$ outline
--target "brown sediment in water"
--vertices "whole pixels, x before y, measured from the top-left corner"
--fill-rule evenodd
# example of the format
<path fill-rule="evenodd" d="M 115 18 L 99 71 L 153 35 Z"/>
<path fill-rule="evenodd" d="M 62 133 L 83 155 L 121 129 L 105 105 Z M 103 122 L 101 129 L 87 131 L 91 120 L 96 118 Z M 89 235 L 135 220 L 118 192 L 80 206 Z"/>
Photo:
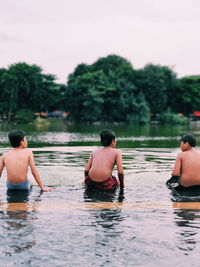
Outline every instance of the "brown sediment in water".
<path fill-rule="evenodd" d="M 134 203 L 128 202 L 99 202 L 85 203 L 73 202 L 63 203 L 58 202 L 58 203 L 53 202 L 51 203 L 0 203 L 0 210 L 3 211 L 54 211 L 58 212 L 66 210 L 83 210 L 88 209 L 92 210 L 101 209 L 133 209 L 150 210 L 165 209 L 163 210 L 170 209 L 189 209 L 200 210 L 200 202 L 132 202 Z"/>

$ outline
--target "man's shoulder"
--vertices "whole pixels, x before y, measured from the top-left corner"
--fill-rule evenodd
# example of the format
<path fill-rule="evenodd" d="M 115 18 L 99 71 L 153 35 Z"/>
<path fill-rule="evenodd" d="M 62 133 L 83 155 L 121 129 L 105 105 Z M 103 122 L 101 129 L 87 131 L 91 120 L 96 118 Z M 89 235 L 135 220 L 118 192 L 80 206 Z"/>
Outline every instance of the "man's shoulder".
<path fill-rule="evenodd" d="M 2 154 L 2 158 L 4 158 L 8 155 L 11 154 L 12 149 L 11 151 L 7 151 Z"/>
<path fill-rule="evenodd" d="M 180 159 L 184 157 L 184 156 L 188 156 L 186 154 L 186 150 L 185 152 L 180 152 L 178 153 L 176 158 L 178 159 L 179 158 Z"/>
<path fill-rule="evenodd" d="M 93 152 L 92 150 L 91 155 L 94 154 L 101 152 L 102 148 L 100 147 L 98 148 L 96 148 Z"/>
<path fill-rule="evenodd" d="M 177 154 L 178 156 L 183 155 L 188 151 L 181 152 L 183 151 L 180 152 Z"/>
<path fill-rule="evenodd" d="M 113 154 L 118 155 L 122 154 L 121 153 L 121 150 L 116 148 L 113 148 Z"/>
<path fill-rule="evenodd" d="M 33 153 L 32 152 L 30 149 L 25 148 L 21 149 L 18 151 L 12 154 L 14 155 L 18 156 L 16 155 L 21 156 L 25 158 L 28 157 L 26 158 L 31 157 L 29 156 Z"/>
<path fill-rule="evenodd" d="M 23 151 L 23 153 L 27 155 L 31 155 L 33 153 L 31 149 L 24 148 Z"/>
<path fill-rule="evenodd" d="M 115 152 L 117 153 L 121 153 L 121 150 L 116 148 L 114 148 Z"/>
<path fill-rule="evenodd" d="M 3 155 L 0 156 L 4 156 L 10 152 L 8 151 L 1 154 Z"/>
<path fill-rule="evenodd" d="M 20 149 L 17 151 L 15 151 L 11 150 L 10 152 L 7 153 L 18 155 L 27 155 L 27 156 L 31 154 L 32 154 L 32 150 L 27 148 L 22 148 L 24 149 Z"/>
<path fill-rule="evenodd" d="M 185 159 L 183 158 L 188 158 L 192 156 L 194 157 L 195 156 L 200 156 L 200 151 L 195 151 L 197 150 L 194 151 L 190 152 L 192 151 L 187 151 L 179 152 L 177 156 L 177 157 L 181 158 Z"/>
<path fill-rule="evenodd" d="M 105 150 L 105 149 L 101 147 L 102 148 L 99 148 L 92 152 L 91 154 L 95 155 L 96 154 L 103 154 L 107 152 L 105 151 L 109 151 L 109 153 L 116 154 L 121 153 L 121 150 L 116 148 L 109 148 L 109 150 Z"/>

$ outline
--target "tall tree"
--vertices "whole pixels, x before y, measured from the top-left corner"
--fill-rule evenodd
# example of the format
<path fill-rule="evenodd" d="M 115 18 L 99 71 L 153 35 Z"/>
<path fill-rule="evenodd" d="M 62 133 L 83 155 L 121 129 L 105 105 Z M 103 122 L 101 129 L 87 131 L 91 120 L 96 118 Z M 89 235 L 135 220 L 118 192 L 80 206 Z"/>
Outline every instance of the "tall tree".
<path fill-rule="evenodd" d="M 183 114 L 188 115 L 191 113 L 196 110 L 200 111 L 200 76 L 196 75 L 198 76 L 186 76 L 182 78 L 177 81 L 177 85 L 171 93 L 170 98 L 169 96 L 170 104 L 170 105 L 174 111 L 185 113 Z"/>
<path fill-rule="evenodd" d="M 7 70 L 5 68 L 1 68 L 0 71 L 0 115 L 2 119 L 4 119 L 4 115 L 6 107 L 4 99 L 5 85 L 5 77 Z"/>
<path fill-rule="evenodd" d="M 2 82 L 3 86 L 3 90 L 2 95 L 4 111 L 7 115 L 8 120 L 14 119 L 16 112 L 20 109 L 24 109 L 28 108 L 34 111 L 43 111 L 48 109 L 49 101 L 51 94 L 57 87 L 54 81 L 56 76 L 52 75 L 48 75 L 42 74 L 42 70 L 39 66 L 35 65 L 29 65 L 25 63 L 18 63 L 10 66 L 3 76 L 3 80 Z"/>
<path fill-rule="evenodd" d="M 100 120 L 107 121 L 115 121 L 138 120 L 139 116 L 136 116 L 141 101 L 142 105 L 140 107 L 144 116 L 144 113 L 147 118 L 149 110 L 144 97 L 140 97 L 134 84 L 133 81 L 134 70 L 132 66 L 127 60 L 115 55 L 111 55 L 107 57 L 98 59 L 94 64 L 89 66 L 84 64 L 78 65 L 74 72 L 69 77 L 66 94 L 66 105 L 71 115 L 74 120 L 79 120 L 96 121 Z M 144 109 L 144 105 L 146 105 Z"/>
<path fill-rule="evenodd" d="M 152 113 L 160 113 L 165 110 L 168 106 L 168 91 L 170 92 L 176 85 L 176 75 L 169 67 L 157 65 L 149 64 L 144 67 L 144 68 L 137 71 L 134 80 L 135 84 L 139 91 L 143 93 L 148 103 L 150 109 Z"/>
<path fill-rule="evenodd" d="M 78 76 L 73 78 L 71 77 L 67 87 L 66 97 L 67 101 L 67 108 L 72 118 L 77 121 L 86 120 L 90 121 L 94 121 L 101 120 L 102 102 L 103 104 L 102 92 L 104 89 L 104 75 L 100 70 L 95 72 L 89 72 Z"/>

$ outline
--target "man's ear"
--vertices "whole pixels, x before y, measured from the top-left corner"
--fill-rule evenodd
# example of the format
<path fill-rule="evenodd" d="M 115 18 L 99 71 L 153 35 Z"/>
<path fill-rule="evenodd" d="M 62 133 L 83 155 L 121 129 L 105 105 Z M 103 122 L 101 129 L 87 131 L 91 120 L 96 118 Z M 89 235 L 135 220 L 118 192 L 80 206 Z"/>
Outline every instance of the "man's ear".
<path fill-rule="evenodd" d="M 111 143 L 113 146 L 116 144 L 115 139 L 113 139 Z"/>
<path fill-rule="evenodd" d="M 185 143 L 187 147 L 190 147 L 190 144 L 187 142 Z"/>
<path fill-rule="evenodd" d="M 20 146 L 22 146 L 24 141 L 24 139 L 20 141 Z"/>

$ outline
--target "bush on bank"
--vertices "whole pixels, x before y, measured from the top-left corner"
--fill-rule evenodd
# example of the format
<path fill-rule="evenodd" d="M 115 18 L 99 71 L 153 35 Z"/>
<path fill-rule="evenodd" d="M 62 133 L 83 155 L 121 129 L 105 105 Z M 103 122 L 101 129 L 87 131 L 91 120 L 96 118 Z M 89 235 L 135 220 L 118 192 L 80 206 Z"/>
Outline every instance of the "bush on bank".
<path fill-rule="evenodd" d="M 164 124 L 180 124 L 178 125 L 188 124 L 189 122 L 188 118 L 184 116 L 179 116 L 179 115 L 172 112 L 168 110 L 168 111 L 163 112 L 160 117 L 160 122 Z"/>
<path fill-rule="evenodd" d="M 18 122 L 24 122 L 22 123 L 31 122 L 34 120 L 34 112 L 30 109 L 21 109 L 19 110 L 18 110 L 15 117 Z"/>

